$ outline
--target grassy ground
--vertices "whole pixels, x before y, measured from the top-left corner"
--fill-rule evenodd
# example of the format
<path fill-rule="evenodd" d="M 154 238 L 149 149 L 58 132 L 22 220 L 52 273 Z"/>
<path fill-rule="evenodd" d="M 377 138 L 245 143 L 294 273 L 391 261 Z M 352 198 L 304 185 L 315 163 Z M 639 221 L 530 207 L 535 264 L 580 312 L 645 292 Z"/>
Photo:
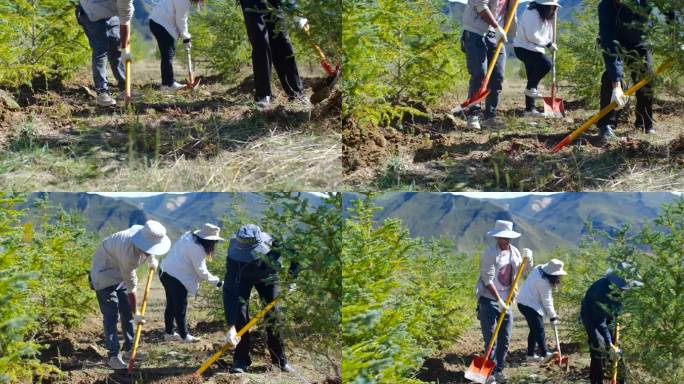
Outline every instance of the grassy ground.
<path fill-rule="evenodd" d="M 96 107 L 87 87 L 92 87 L 88 68 L 84 69 L 62 89 L 20 97 L 21 110 L 0 110 L 0 181 L 6 190 L 92 190 L 113 191 L 220 190 L 327 189 L 336 187 L 341 172 L 339 124 L 340 96 L 335 94 L 312 110 L 311 119 L 280 92 L 275 107 L 265 111 L 257 110 L 252 98 L 253 84 L 249 68 L 240 76 L 241 82 L 235 85 L 224 85 L 217 78 L 206 77 L 196 92 L 181 92 L 174 96 L 163 95 L 158 90 L 159 72 L 157 60 L 147 59 L 133 64 L 134 90 L 140 93 L 130 110 Z M 316 68 L 302 67 L 307 90 L 318 80 Z M 185 66 L 176 64 L 178 79 L 185 77 Z M 275 92 L 280 90 L 273 80 Z"/>
<path fill-rule="evenodd" d="M 199 343 L 184 344 L 163 341 L 164 329 L 163 314 L 165 305 L 164 292 L 159 279 L 154 277 L 146 313 L 147 324 L 143 328 L 139 350 L 147 355 L 137 365 L 132 377 L 125 372 L 114 372 L 106 366 L 106 351 L 104 345 L 101 314 L 90 315 L 76 331 L 58 335 L 48 341 L 49 348 L 42 354 L 42 360 L 50 362 L 62 369 L 64 375 L 50 377 L 47 382 L 54 384 L 117 383 L 158 383 L 162 384 L 180 383 L 259 384 L 309 383 L 332 384 L 339 383 L 334 377 L 329 364 L 299 346 L 292 340 L 287 340 L 286 349 L 289 360 L 298 372 L 285 374 L 271 365 L 264 337 L 257 327 L 251 353 L 253 364 L 247 373 L 238 375 L 227 373 L 232 361 L 232 353 L 227 353 L 198 380 L 189 376 L 220 346 L 225 330 L 224 322 L 207 321 L 207 315 L 200 300 L 190 300 L 188 311 L 189 328 L 192 335 L 202 338 Z M 213 289 L 204 285 L 201 289 Z"/>
<path fill-rule="evenodd" d="M 659 94 L 654 107 L 658 131 L 654 136 L 634 131 L 633 104 L 623 113 L 616 133 L 621 139 L 604 147 L 596 138 L 597 130 L 594 126 L 580 138 L 557 154 L 552 154 L 548 151 L 569 133 L 591 117 L 598 110 L 571 99 L 567 90 L 562 88 L 559 96 L 565 99 L 566 116 L 562 119 L 531 119 L 522 117 L 524 82 L 514 69 L 508 71 L 499 109 L 504 124 L 496 128 L 484 128 L 478 131 L 467 130 L 464 116 L 453 117 L 448 112 L 458 102 L 465 98 L 465 94 L 450 95 L 428 113 L 428 117 L 409 117 L 388 127 L 362 131 L 349 121 L 344 123 L 343 146 L 343 162 L 346 184 L 353 188 L 411 189 L 422 190 L 550 191 L 611 190 L 629 191 L 676 190 L 684 187 L 684 142 L 680 129 L 684 122 L 684 100 Z"/>

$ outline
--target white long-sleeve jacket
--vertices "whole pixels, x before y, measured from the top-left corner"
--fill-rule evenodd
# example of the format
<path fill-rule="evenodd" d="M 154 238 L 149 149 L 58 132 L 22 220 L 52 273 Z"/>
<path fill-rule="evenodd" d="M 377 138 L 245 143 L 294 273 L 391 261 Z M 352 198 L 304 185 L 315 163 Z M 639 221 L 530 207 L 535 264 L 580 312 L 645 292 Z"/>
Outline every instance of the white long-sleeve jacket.
<path fill-rule="evenodd" d="M 546 46 L 553 41 L 553 21 L 545 21 L 541 19 L 539 12 L 535 9 L 532 10 L 528 8 L 524 10 L 519 22 L 518 28 L 515 35 L 514 42 L 514 46 L 536 52 L 544 53 Z"/>
<path fill-rule="evenodd" d="M 171 36 L 175 39 L 182 38 L 183 40 L 191 38 L 188 28 L 188 20 L 191 8 L 191 4 L 190 0 L 161 0 L 153 9 L 150 14 L 149 18 L 164 27 Z"/>
<path fill-rule="evenodd" d="M 133 17 L 134 11 L 133 0 L 80 0 L 80 4 L 90 21 L 94 22 L 104 19 L 108 19 L 114 16 L 118 16 L 121 25 L 129 25 Z"/>
<path fill-rule="evenodd" d="M 207 281 L 214 286 L 221 280 L 209 272 L 206 263 L 206 254 L 202 246 L 195 242 L 194 237 L 192 232 L 186 232 L 174 243 L 169 253 L 162 261 L 160 267 L 162 271 L 179 280 L 191 295 L 196 295 L 201 281 Z"/>
<path fill-rule="evenodd" d="M 137 285 L 137 278 L 136 269 L 142 264 L 148 260 L 148 257 L 141 251 L 133 245 L 132 238 L 135 233 L 143 228 L 141 225 L 135 225 L 130 228 L 116 233 L 104 239 L 93 255 L 90 274 L 94 289 L 98 290 L 124 282 L 127 292 L 131 293 L 135 292 Z"/>
<path fill-rule="evenodd" d="M 518 296 L 518 303 L 524 305 L 533 309 L 542 316 L 546 315 L 550 318 L 556 318 L 557 314 L 554 307 L 554 303 L 552 293 L 552 287 L 549 281 L 542 277 L 541 265 L 532 271 L 526 279 Z"/>

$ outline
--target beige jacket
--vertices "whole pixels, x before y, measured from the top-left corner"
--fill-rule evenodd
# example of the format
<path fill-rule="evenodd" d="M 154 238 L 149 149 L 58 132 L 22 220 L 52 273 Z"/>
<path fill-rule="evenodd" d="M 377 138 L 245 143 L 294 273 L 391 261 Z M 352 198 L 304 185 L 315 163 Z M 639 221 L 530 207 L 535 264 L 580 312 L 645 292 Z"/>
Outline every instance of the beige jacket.
<path fill-rule="evenodd" d="M 98 290 L 124 282 L 127 292 L 131 293 L 135 292 L 137 285 L 137 277 L 136 270 L 139 266 L 147 261 L 148 257 L 141 251 L 133 245 L 132 238 L 135 233 L 143 228 L 141 225 L 135 225 L 130 228 L 116 233 L 104 239 L 93 255 L 90 273 L 91 278 L 94 289 Z"/>
<path fill-rule="evenodd" d="M 505 22 L 508 12 L 500 18 L 498 14 L 498 0 L 468 0 L 463 16 L 463 26 L 464 30 L 480 35 L 484 35 L 490 31 L 495 31 L 492 27 L 482 19 L 479 13 L 487 8 L 489 8 L 495 18 L 500 21 L 502 28 L 505 26 Z M 512 23 L 507 34 L 508 38 L 515 36 L 517 19 L 514 15 Z M 506 10 L 509 10 L 512 5 L 512 0 L 507 0 Z"/>

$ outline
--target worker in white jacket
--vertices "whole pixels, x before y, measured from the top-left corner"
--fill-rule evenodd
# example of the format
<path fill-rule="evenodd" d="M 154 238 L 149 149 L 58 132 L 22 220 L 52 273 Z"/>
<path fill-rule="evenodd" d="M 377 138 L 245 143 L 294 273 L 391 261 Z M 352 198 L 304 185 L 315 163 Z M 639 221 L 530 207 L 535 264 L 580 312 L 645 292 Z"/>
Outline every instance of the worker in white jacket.
<path fill-rule="evenodd" d="M 199 338 L 193 336 L 188 333 L 186 317 L 188 301 L 188 294 L 196 295 L 201 281 L 206 281 L 218 288 L 222 287 L 223 281 L 209 272 L 206 263 L 206 258 L 213 254 L 216 243 L 225 240 L 219 236 L 220 228 L 208 223 L 203 225 L 201 229 L 193 232 L 187 231 L 175 242 L 168 255 L 162 261 L 159 272 L 161 281 L 166 293 L 165 324 L 165 341 L 179 341 L 187 343 L 199 341 Z M 174 319 L 179 332 L 173 332 Z"/>
<path fill-rule="evenodd" d="M 552 60 L 544 53 L 547 49 L 551 52 L 558 50 L 554 42 L 554 28 L 553 23 L 559 4 L 556 0 L 535 0 L 524 10 L 515 36 L 514 45 L 515 54 L 524 64 L 527 76 L 527 85 L 524 92 L 525 98 L 525 115 L 534 117 L 544 115 L 535 108 L 535 99 L 542 97 L 537 87 L 541 80 L 552 69 Z"/>
<path fill-rule="evenodd" d="M 566 271 L 563 269 L 564 263 L 558 259 L 553 259 L 547 263 L 536 267 L 528 276 L 523 285 L 518 297 L 518 308 L 525 318 L 530 329 L 528 336 L 527 361 L 532 361 L 534 362 L 543 361 L 553 356 L 547 349 L 545 338 L 544 321 L 544 316 L 548 317 L 552 324 L 556 324 L 558 317 L 554 307 L 552 290 L 560 285 L 561 276 L 567 275 Z"/>
<path fill-rule="evenodd" d="M 165 227 L 158 222 L 149 219 L 144 226 L 134 225 L 130 228 L 116 233 L 104 239 L 93 255 L 91 268 L 89 275 L 91 286 L 95 291 L 103 318 L 105 342 L 108 352 L 108 365 L 114 369 L 126 369 L 127 365 L 119 354 L 120 348 L 117 333 L 117 322 L 119 314 L 124 338 L 124 353 L 130 353 L 133 342 L 134 332 L 134 326 L 145 321 L 137 309 L 136 305 L 137 299 L 136 290 L 138 281 L 136 271 L 139 266 L 146 262 L 155 270 L 159 264 L 155 256 L 163 255 L 169 250 L 171 242 L 167 236 Z M 124 360 L 129 360 L 125 355 Z M 131 315 L 135 310 L 135 316 Z"/>
<path fill-rule="evenodd" d="M 191 49 L 191 37 L 188 27 L 188 20 L 191 9 L 193 5 L 198 5 L 202 0 L 161 0 L 153 9 L 149 17 L 149 24 L 151 32 L 155 37 L 159 47 L 161 59 L 161 75 L 162 81 L 161 90 L 168 93 L 175 92 L 185 86 L 175 81 L 173 69 L 173 59 L 175 55 L 176 45 L 177 39 L 182 38 L 183 43 L 186 50 Z"/>

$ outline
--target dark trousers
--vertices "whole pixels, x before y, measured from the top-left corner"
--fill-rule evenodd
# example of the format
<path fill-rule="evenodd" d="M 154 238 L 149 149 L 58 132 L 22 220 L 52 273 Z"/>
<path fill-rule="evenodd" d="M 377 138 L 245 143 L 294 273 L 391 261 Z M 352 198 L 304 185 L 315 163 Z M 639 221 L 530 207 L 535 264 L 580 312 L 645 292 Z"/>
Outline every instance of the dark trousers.
<path fill-rule="evenodd" d="M 497 363 L 492 373 L 502 372 L 505 366 L 505 360 L 508 350 L 512 332 L 513 322 L 512 309 L 511 307 L 505 316 L 495 342 L 490 358 Z M 496 301 L 481 296 L 478 300 L 477 310 L 483 336 L 485 351 L 493 335 L 500 314 L 498 309 L 498 305 Z"/>
<path fill-rule="evenodd" d="M 160 65 L 161 69 L 162 85 L 166 86 L 170 86 L 175 82 L 173 68 L 173 60 L 176 50 L 176 41 L 168 32 L 164 27 L 150 19 L 149 23 L 150 29 L 157 41 L 160 52 L 161 59 L 161 63 Z"/>
<path fill-rule="evenodd" d="M 225 316 L 228 326 L 234 325 L 238 331 L 249 321 L 249 300 L 252 288 L 256 289 L 264 305 L 272 301 L 278 294 L 279 289 L 276 272 L 265 264 L 259 261 L 248 263 L 237 262 L 229 259 L 227 272 L 224 280 L 223 295 Z M 279 307 L 277 304 L 265 317 L 267 337 L 267 343 L 273 364 L 285 365 L 287 361 L 284 351 L 282 331 L 278 323 Z M 251 361 L 249 356 L 250 348 L 250 333 L 246 332 L 242 337 L 234 353 L 234 362 L 240 362 L 250 365 Z"/>
<path fill-rule="evenodd" d="M 525 66 L 527 78 L 527 89 L 537 88 L 541 80 L 549 73 L 552 68 L 552 62 L 550 58 L 541 52 L 532 51 L 519 47 L 515 47 L 514 50 L 517 58 L 521 60 Z M 535 99 L 525 96 L 526 111 L 535 108 Z"/>
<path fill-rule="evenodd" d="M 123 351 L 130 351 L 133 343 L 134 333 L 134 328 L 132 323 L 133 315 L 124 284 L 122 283 L 95 291 L 100 309 L 103 316 L 104 337 L 106 347 L 108 351 L 108 357 L 116 356 L 119 354 L 120 348 L 117 332 L 117 322 L 121 322 L 121 327 L 124 338 L 124 342 Z"/>
<path fill-rule="evenodd" d="M 255 85 L 255 97 L 257 101 L 266 96 L 272 96 L 271 87 L 271 67 L 274 65 L 281 84 L 286 94 L 291 97 L 297 96 L 303 92 L 303 87 L 295 59 L 294 51 L 285 27 L 285 21 L 282 9 L 273 5 L 269 0 L 240 0 L 246 26 L 247 34 L 252 47 L 252 62 Z"/>
<path fill-rule="evenodd" d="M 590 321 L 583 320 L 584 327 L 588 335 L 588 339 L 590 350 L 590 384 L 603 384 L 604 372 L 604 367 L 608 367 L 608 372 L 612 372 L 612 363 L 608 357 L 607 350 L 610 347 L 606 345 L 605 341 L 596 328 Z M 625 377 L 624 379 L 625 367 L 624 362 L 620 360 L 618 371 L 618 384 L 625 384 Z"/>
<path fill-rule="evenodd" d="M 166 297 L 166 305 L 164 314 L 165 324 L 165 330 L 166 334 L 173 334 L 174 319 L 177 326 L 178 332 L 182 339 L 188 335 L 187 322 L 187 308 L 188 302 L 187 298 L 188 294 L 187 290 L 179 280 L 165 272 L 160 270 L 160 279 L 164 288 Z"/>
<path fill-rule="evenodd" d="M 472 97 L 479 90 L 486 75 L 488 64 L 493 58 L 497 43 L 495 39 L 495 33 L 488 33 L 485 35 L 481 35 L 468 31 L 464 31 L 462 37 L 462 49 L 465 53 L 467 69 L 470 75 L 468 97 Z M 489 93 L 485 100 L 485 111 L 484 115 L 485 119 L 490 118 L 495 116 L 499 100 L 499 96 L 503 87 L 506 52 L 505 46 L 503 46 L 495 64 L 491 77 L 488 84 Z M 469 108 L 469 112 L 476 113 L 480 110 L 479 102 Z"/>
<path fill-rule="evenodd" d="M 539 356 L 545 357 L 547 353 L 547 348 L 545 336 L 544 321 L 543 317 L 533 309 L 527 306 L 518 303 L 518 308 L 525 318 L 529 327 L 530 331 L 528 335 L 528 341 L 527 356 L 534 356 L 535 351 L 539 351 Z"/>
<path fill-rule="evenodd" d="M 631 70 L 631 75 L 632 79 L 635 83 L 646 77 L 648 73 L 653 71 L 653 59 L 651 49 L 644 43 L 632 47 L 628 47 L 624 55 L 622 55 L 624 62 Z M 639 129 L 647 130 L 653 127 L 653 99 L 654 97 L 652 85 L 649 83 L 636 92 L 635 127 Z M 601 81 L 601 88 L 600 105 L 601 109 L 610 104 L 612 92 L 612 81 L 609 77 L 607 71 L 604 71 Z M 612 110 L 604 117 L 598 121 L 597 126 L 602 127 L 609 125 L 616 127 L 619 111 Z"/>

